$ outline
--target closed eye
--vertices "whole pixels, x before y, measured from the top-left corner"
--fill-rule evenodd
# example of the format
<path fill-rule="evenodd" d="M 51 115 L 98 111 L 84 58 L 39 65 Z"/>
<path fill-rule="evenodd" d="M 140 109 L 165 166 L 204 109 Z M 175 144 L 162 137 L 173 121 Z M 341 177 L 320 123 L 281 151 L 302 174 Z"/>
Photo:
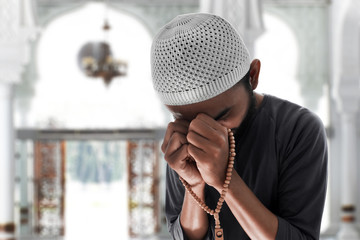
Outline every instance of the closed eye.
<path fill-rule="evenodd" d="M 218 121 L 219 120 L 225 116 L 230 112 L 231 108 L 229 107 L 225 109 L 218 114 L 214 119 L 214 120 Z"/>

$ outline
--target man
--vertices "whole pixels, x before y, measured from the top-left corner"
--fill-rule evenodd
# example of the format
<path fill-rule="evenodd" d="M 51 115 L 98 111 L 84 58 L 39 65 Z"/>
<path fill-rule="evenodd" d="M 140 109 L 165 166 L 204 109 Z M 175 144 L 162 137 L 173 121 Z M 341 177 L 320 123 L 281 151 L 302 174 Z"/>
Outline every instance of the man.
<path fill-rule="evenodd" d="M 225 201 L 219 214 L 219 220 L 224 233 L 224 239 L 318 239 L 326 191 L 327 159 L 326 137 L 321 121 L 307 109 L 278 98 L 253 92 L 257 87 L 261 65 L 259 60 L 255 59 L 250 63 L 249 54 L 240 36 L 228 22 L 216 15 L 196 13 L 178 16 L 160 30 L 154 39 L 151 54 L 152 75 L 154 86 L 162 101 L 174 116 L 174 122 L 169 123 L 162 146 L 168 166 L 166 181 L 166 215 L 170 233 L 174 239 L 212 239 L 216 238 L 214 217 L 206 213 L 200 206 L 202 201 L 211 209 L 216 209 L 218 198 L 223 197 Z M 229 153 L 228 128 L 234 132 L 236 157 L 234 161 L 230 185 L 223 184 L 227 178 Z M 179 177 L 186 183 L 186 191 Z"/>

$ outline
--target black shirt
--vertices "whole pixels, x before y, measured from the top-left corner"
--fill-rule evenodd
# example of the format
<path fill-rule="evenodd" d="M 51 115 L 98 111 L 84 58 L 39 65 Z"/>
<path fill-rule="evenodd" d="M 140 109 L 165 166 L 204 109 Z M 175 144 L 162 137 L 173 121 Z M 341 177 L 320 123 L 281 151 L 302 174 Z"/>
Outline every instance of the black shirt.
<path fill-rule="evenodd" d="M 241 129 L 241 132 L 235 134 L 236 142 L 236 157 L 234 168 L 247 185 L 264 205 L 278 217 L 279 223 L 276 239 L 286 240 L 309 239 L 319 239 L 320 228 L 326 192 L 327 172 L 327 147 L 325 131 L 321 120 L 307 109 L 292 103 L 269 95 L 265 95 L 262 103 L 253 115 L 246 127 Z M 187 239 L 182 230 L 180 223 L 180 215 L 185 191 L 176 172 L 167 166 L 166 187 L 166 214 L 170 235 L 177 240 Z M 220 213 L 221 226 L 224 230 L 224 240 L 249 239 L 225 202 Z M 206 184 L 205 191 L 206 204 L 214 210 L 220 194 L 213 188 Z M 209 214 L 209 229 L 206 239 L 214 239 L 214 219 Z"/>

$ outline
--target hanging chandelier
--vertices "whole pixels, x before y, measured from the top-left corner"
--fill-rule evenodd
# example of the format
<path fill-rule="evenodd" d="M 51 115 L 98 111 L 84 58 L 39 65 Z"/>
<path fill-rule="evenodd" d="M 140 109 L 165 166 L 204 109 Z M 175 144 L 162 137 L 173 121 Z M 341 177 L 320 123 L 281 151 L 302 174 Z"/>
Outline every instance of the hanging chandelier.
<path fill-rule="evenodd" d="M 114 59 L 112 55 L 111 47 L 106 40 L 99 42 L 89 42 L 84 45 L 80 50 L 78 56 L 78 63 L 80 68 L 83 73 L 90 77 L 97 78 L 102 78 L 106 85 L 109 85 L 113 78 L 121 76 L 125 76 L 127 71 L 127 63 L 118 59 Z M 108 22 L 105 17 L 105 22 L 103 28 L 105 35 L 110 30 L 110 26 Z"/>

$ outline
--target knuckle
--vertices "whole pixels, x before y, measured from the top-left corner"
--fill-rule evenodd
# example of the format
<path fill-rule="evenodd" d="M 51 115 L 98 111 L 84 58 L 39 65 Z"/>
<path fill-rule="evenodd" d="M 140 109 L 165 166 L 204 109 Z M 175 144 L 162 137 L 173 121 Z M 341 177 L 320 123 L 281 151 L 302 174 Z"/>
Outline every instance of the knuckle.
<path fill-rule="evenodd" d="M 164 154 L 166 149 L 165 143 L 164 141 L 161 146 L 161 150 Z"/>
<path fill-rule="evenodd" d="M 219 144 L 221 147 L 222 148 L 224 148 L 226 146 L 227 142 L 227 141 L 226 137 L 222 137 Z"/>
<path fill-rule="evenodd" d="M 174 132 L 171 138 L 173 140 L 171 141 L 178 140 L 181 138 L 182 138 L 182 134 L 181 134 L 178 132 Z"/>
<path fill-rule="evenodd" d="M 170 161 L 167 161 L 167 163 L 169 166 L 171 168 L 175 170 L 175 168 L 176 168 L 174 163 Z"/>
<path fill-rule="evenodd" d="M 194 129 L 198 123 L 199 120 L 197 119 L 195 119 L 191 121 L 189 125 L 189 129 Z"/>
<path fill-rule="evenodd" d="M 173 129 L 175 124 L 174 122 L 169 122 L 167 126 L 167 129 Z"/>
<path fill-rule="evenodd" d="M 187 135 L 187 137 L 186 137 L 189 142 L 191 142 L 192 138 L 193 140 L 194 134 L 191 130 Z"/>
<path fill-rule="evenodd" d="M 191 145 L 188 146 L 188 151 L 190 155 L 196 155 L 195 151 L 195 147 Z"/>
<path fill-rule="evenodd" d="M 171 159 L 171 154 L 167 152 L 164 154 L 164 157 L 165 161 L 170 165 L 168 166 L 173 166 L 173 162 L 174 162 L 172 158 Z"/>
<path fill-rule="evenodd" d="M 164 154 L 164 158 L 170 165 L 169 160 L 170 154 L 169 153 L 166 153 Z"/>
<path fill-rule="evenodd" d="M 221 130 L 222 128 L 223 137 L 224 135 L 226 139 L 228 135 L 228 128 L 224 126 L 220 126 L 222 127 Z"/>
<path fill-rule="evenodd" d="M 203 119 L 206 115 L 203 113 L 198 113 L 196 117 L 198 119 Z"/>
<path fill-rule="evenodd" d="M 221 146 L 225 143 L 225 140 L 223 136 L 219 134 L 216 134 L 214 137 L 213 142 L 216 144 L 214 145 Z"/>
<path fill-rule="evenodd" d="M 220 148 L 214 148 L 213 151 L 213 155 L 215 158 L 219 158 L 221 156 L 221 152 Z"/>

